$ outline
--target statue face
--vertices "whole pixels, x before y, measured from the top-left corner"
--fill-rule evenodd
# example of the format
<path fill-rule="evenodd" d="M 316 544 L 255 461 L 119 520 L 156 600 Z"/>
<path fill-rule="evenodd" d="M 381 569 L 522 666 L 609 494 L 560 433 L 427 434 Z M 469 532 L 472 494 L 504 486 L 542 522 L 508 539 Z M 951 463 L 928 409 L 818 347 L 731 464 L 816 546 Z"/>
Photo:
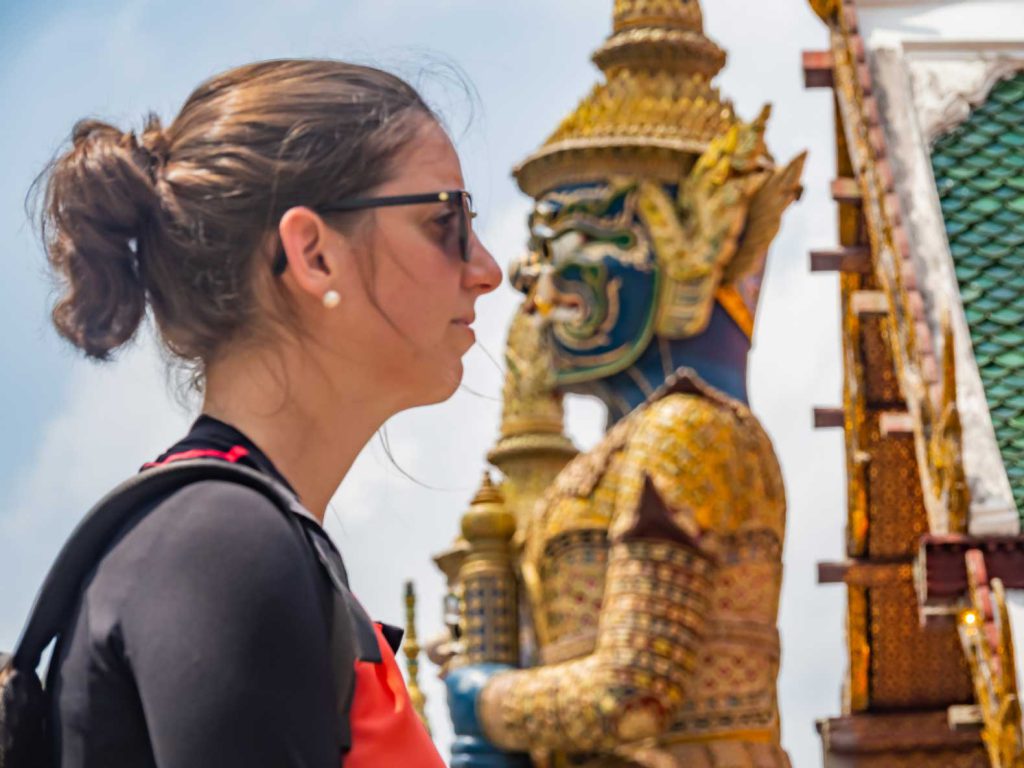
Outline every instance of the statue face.
<path fill-rule="evenodd" d="M 652 339 L 660 273 L 648 235 L 636 212 L 636 186 L 625 182 L 608 182 L 560 187 L 539 198 L 530 217 L 530 253 L 512 266 L 512 284 L 528 295 L 528 307 L 544 316 L 550 324 L 558 382 L 563 385 L 600 379 L 625 369 L 637 359 Z"/>

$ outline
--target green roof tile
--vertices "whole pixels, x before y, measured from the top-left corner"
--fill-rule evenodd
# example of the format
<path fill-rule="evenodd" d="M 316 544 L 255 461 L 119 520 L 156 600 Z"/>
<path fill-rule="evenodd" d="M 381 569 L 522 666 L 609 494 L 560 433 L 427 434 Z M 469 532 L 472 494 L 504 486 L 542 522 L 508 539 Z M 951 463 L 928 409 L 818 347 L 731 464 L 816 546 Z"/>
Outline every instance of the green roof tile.
<path fill-rule="evenodd" d="M 1001 325 L 1013 327 L 1021 323 L 1022 319 L 1021 312 L 1007 307 L 1003 307 L 994 311 L 990 316 L 993 321 Z"/>
<path fill-rule="evenodd" d="M 1002 180 L 997 178 L 989 177 L 979 174 L 975 174 L 965 181 L 969 187 L 981 193 L 999 193 L 1005 189 Z M 989 163 L 991 159 L 986 158 Z M 1012 193 L 1012 189 L 1007 191 Z"/>
<path fill-rule="evenodd" d="M 963 305 L 998 441 L 1019 513 L 1024 517 L 1024 72 L 996 84 L 985 103 L 974 110 L 965 122 L 938 140 L 932 149 L 932 164 Z"/>
<path fill-rule="evenodd" d="M 972 230 L 988 238 L 997 238 L 1006 232 L 1008 228 L 1006 224 L 999 224 L 993 220 L 994 216 L 1003 209 L 1001 206 L 990 198 L 983 198 L 976 204 L 972 204 L 970 208 L 972 212 L 980 214 L 986 218 L 980 221 Z"/>
<path fill-rule="evenodd" d="M 991 242 L 976 249 L 976 252 L 987 260 L 996 260 L 1008 258 L 1013 254 L 1013 250 L 1009 247 L 997 241 L 998 242 Z"/>
<path fill-rule="evenodd" d="M 980 197 L 974 201 L 969 206 L 969 210 L 983 217 L 991 216 L 1001 211 L 1003 207 L 999 200 L 991 196 Z M 983 222 L 982 226 L 987 228 L 987 222 Z M 998 227 L 1000 232 L 1004 227 Z"/>
<path fill-rule="evenodd" d="M 991 217 L 992 222 L 1011 229 L 1018 219 L 1018 215 L 1009 205 L 1005 205 L 1001 210 Z M 1006 202 L 1016 199 L 1019 195 L 1014 191 L 1004 187 L 998 192 L 998 196 Z"/>
<path fill-rule="evenodd" d="M 1018 149 L 1024 148 L 1024 133 L 1013 131 L 1011 131 L 1000 137 L 999 142 Z"/>

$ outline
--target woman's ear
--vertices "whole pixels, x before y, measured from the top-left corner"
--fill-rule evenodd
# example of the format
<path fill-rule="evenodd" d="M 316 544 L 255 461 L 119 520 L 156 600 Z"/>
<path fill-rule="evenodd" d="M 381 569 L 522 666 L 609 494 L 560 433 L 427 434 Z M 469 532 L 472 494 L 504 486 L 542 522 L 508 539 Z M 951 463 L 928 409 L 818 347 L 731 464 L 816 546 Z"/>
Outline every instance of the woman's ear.
<path fill-rule="evenodd" d="M 328 290 L 336 289 L 340 271 L 338 260 L 341 255 L 338 248 L 341 238 L 331 237 L 331 231 L 320 215 L 308 208 L 299 206 L 289 209 L 281 218 L 278 229 L 288 266 L 286 273 L 297 287 L 319 301 Z"/>

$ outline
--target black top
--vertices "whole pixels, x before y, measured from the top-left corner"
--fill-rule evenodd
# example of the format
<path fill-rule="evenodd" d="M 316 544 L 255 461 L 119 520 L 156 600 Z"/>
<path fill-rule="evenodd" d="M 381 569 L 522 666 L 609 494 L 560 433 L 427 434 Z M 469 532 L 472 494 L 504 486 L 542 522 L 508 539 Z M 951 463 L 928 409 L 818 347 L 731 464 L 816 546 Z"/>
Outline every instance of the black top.
<path fill-rule="evenodd" d="M 334 718 L 337 711 L 329 651 L 332 589 L 320 565 L 280 510 L 258 491 L 225 481 L 202 481 L 178 491 L 140 511 L 90 575 L 67 634 L 58 645 L 50 671 L 55 739 L 60 768 L 339 768 L 340 756 Z M 239 462 L 284 480 L 265 455 L 243 435 L 225 423 L 203 416 L 194 425 L 188 436 L 162 456 L 197 450 L 226 451 L 241 445 Z"/>

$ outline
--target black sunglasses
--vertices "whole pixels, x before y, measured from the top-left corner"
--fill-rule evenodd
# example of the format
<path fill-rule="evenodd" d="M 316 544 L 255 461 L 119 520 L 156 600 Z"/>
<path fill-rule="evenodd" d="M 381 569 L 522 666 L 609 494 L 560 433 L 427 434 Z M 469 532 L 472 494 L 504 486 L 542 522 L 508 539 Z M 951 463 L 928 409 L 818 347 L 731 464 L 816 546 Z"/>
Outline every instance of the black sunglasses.
<path fill-rule="evenodd" d="M 465 190 L 449 190 L 440 192 L 368 198 L 355 198 L 338 202 L 329 206 L 321 206 L 314 209 L 321 213 L 349 212 L 380 207 L 390 207 L 440 202 L 454 205 L 459 215 L 459 257 L 464 262 L 469 262 L 470 222 L 476 217 L 471 194 Z M 287 258 L 282 247 L 272 265 L 273 274 L 279 276 L 287 269 Z"/>

